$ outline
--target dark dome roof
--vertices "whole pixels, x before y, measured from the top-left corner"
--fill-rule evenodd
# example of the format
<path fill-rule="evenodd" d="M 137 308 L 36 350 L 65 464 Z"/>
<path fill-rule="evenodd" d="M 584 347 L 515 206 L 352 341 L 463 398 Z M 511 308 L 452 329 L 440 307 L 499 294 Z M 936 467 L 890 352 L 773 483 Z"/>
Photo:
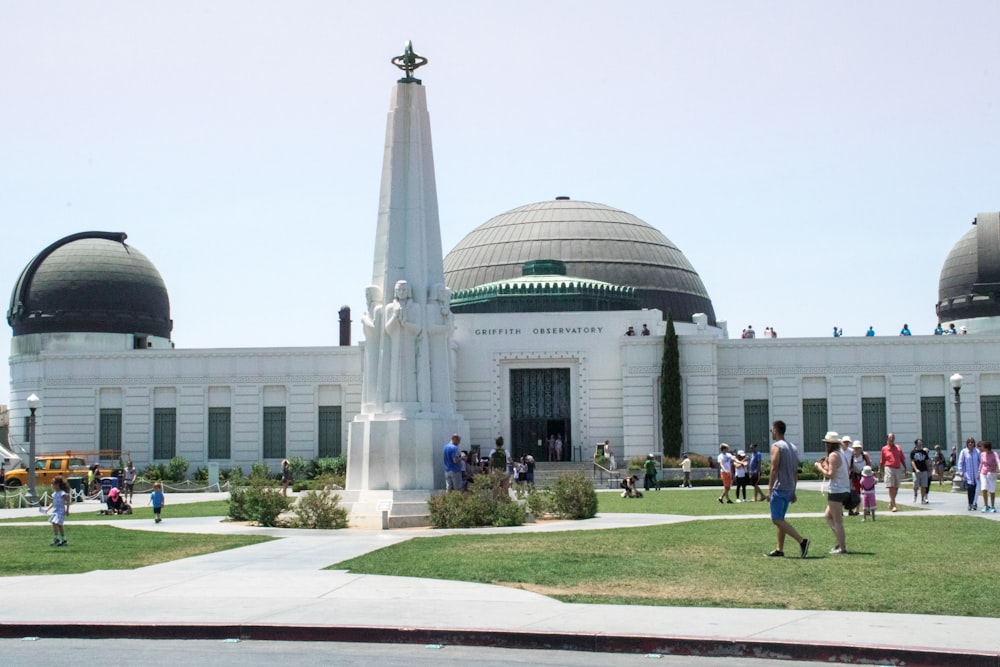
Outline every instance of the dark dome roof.
<path fill-rule="evenodd" d="M 465 290 L 488 283 L 520 278 L 522 265 L 530 260 L 557 259 L 565 263 L 568 275 L 635 288 L 641 307 L 662 309 L 664 316 L 670 311 L 676 321 L 691 321 L 694 313 L 706 313 L 712 326 L 716 324 L 714 309 L 700 277 L 680 250 L 658 230 L 633 215 L 605 205 L 560 198 L 516 208 L 493 218 L 469 233 L 444 259 L 445 282 L 454 291 Z"/>
<path fill-rule="evenodd" d="M 954 246 L 945 261 L 940 274 L 939 285 L 939 300 L 936 307 L 940 321 L 1000 316 L 1000 213 L 979 213 L 972 227 Z"/>
<path fill-rule="evenodd" d="M 50 245 L 32 260 L 22 272 L 13 290 L 7 317 L 15 336 L 36 333 L 91 332 L 139 334 L 169 338 L 172 328 L 167 290 L 159 272 L 143 254 L 125 243 L 126 233 L 84 232 L 66 237 Z"/>

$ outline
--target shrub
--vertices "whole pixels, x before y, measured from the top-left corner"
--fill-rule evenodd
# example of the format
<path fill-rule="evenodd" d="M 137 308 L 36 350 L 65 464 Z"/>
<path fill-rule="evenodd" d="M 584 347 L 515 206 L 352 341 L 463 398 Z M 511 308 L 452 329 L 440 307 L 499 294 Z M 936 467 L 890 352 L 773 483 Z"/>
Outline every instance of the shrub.
<path fill-rule="evenodd" d="M 159 481 L 163 481 L 167 479 L 167 471 L 166 466 L 162 463 L 151 463 L 144 468 L 140 474 L 143 479 L 150 482 Z"/>
<path fill-rule="evenodd" d="M 179 456 L 175 456 L 166 464 L 165 471 L 167 481 L 176 482 L 181 482 L 185 480 L 189 466 L 189 462 L 183 457 Z"/>
<path fill-rule="evenodd" d="M 501 472 L 494 471 L 488 474 L 477 475 L 468 492 L 451 492 L 439 494 L 431 497 L 428 502 L 431 525 L 440 528 L 455 528 L 491 525 L 496 526 L 522 525 L 527 515 L 526 507 L 511 498 L 508 489 L 510 480 Z"/>
<path fill-rule="evenodd" d="M 338 457 L 316 458 L 312 463 L 313 470 L 310 477 L 321 477 L 325 475 L 346 476 L 347 460 L 345 456 Z"/>
<path fill-rule="evenodd" d="M 278 516 L 289 508 L 291 500 L 282 494 L 279 489 L 260 480 L 253 480 L 249 486 L 238 487 L 231 490 L 229 504 L 229 515 L 231 519 L 243 521 L 254 521 L 262 526 L 273 527 Z"/>
<path fill-rule="evenodd" d="M 256 462 L 251 465 L 250 480 L 267 480 L 278 479 L 280 475 L 275 473 L 272 473 L 269 467 L 264 462 Z"/>
<path fill-rule="evenodd" d="M 526 496 L 526 507 L 529 512 L 537 517 L 553 514 L 553 494 L 550 490 L 537 489 L 531 488 Z"/>
<path fill-rule="evenodd" d="M 314 491 L 309 491 L 301 495 L 293 509 L 297 517 L 294 526 L 300 528 L 323 529 L 336 529 L 348 527 L 347 510 L 339 506 L 340 496 L 332 493 L 329 489 L 325 489 Z"/>
<path fill-rule="evenodd" d="M 566 473 L 559 475 L 551 488 L 553 513 L 561 518 L 578 519 L 585 519 L 594 517 L 597 513 L 598 501 L 596 492 L 591 481 L 581 473 Z"/>
<path fill-rule="evenodd" d="M 207 483 L 208 479 L 208 467 L 197 467 L 193 474 L 193 481 L 201 483 Z"/>
<path fill-rule="evenodd" d="M 220 469 L 220 481 L 236 482 L 237 483 L 245 479 L 241 466 L 234 466 L 227 469 Z"/>
<path fill-rule="evenodd" d="M 314 464 L 313 462 L 300 456 L 294 456 L 289 459 L 289 466 L 292 480 L 309 478 L 313 475 Z"/>

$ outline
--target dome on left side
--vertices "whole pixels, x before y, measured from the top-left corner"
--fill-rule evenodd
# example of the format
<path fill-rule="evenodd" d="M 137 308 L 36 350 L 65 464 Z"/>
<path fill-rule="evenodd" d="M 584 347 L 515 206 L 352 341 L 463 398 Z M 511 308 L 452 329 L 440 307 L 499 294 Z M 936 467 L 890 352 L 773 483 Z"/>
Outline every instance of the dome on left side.
<path fill-rule="evenodd" d="M 169 339 L 172 327 L 167 289 L 157 269 L 141 252 L 125 243 L 126 233 L 83 232 L 63 238 L 44 249 L 22 271 L 12 292 L 7 318 L 15 336 L 39 333 L 93 332 L 150 335 Z"/>

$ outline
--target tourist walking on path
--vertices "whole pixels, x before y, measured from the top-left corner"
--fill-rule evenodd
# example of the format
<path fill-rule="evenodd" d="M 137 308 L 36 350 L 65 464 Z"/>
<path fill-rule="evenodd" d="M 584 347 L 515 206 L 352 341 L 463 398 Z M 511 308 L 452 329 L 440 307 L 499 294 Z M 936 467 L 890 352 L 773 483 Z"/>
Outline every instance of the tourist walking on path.
<path fill-rule="evenodd" d="M 770 511 L 772 522 L 777 528 L 777 548 L 766 555 L 773 557 L 783 557 L 785 537 L 790 536 L 800 545 L 800 558 L 807 558 L 810 541 L 801 536 L 785 518 L 789 505 L 797 500 L 796 493 L 798 470 L 798 452 L 794 445 L 784 440 L 786 426 L 783 421 L 777 420 L 772 424 L 771 435 L 774 441 L 771 447 L 771 464 L 767 499 L 770 503 Z"/>
<path fill-rule="evenodd" d="M 888 489 L 890 508 L 890 512 L 897 512 L 896 497 L 905 472 L 904 463 L 904 454 L 902 450 L 895 442 L 895 437 L 893 433 L 888 433 L 886 445 L 881 449 L 880 464 L 880 476 L 884 481 Z"/>
<path fill-rule="evenodd" d="M 692 488 L 691 479 L 691 472 L 692 464 L 689 453 L 685 451 L 681 464 L 682 473 L 683 475 L 682 488 Z"/>
<path fill-rule="evenodd" d="M 291 476 L 290 463 L 287 459 L 283 459 L 281 466 L 281 481 L 282 495 L 287 496 L 288 488 L 291 482 Z"/>
<path fill-rule="evenodd" d="M 49 519 L 53 529 L 53 541 L 50 546 L 55 546 L 64 547 L 68 545 L 64 530 L 64 524 L 65 518 L 70 510 L 69 506 L 70 502 L 70 489 L 65 479 L 60 474 L 52 480 L 53 495 L 52 496 L 51 515 Z"/>
<path fill-rule="evenodd" d="M 815 466 L 829 482 L 828 497 L 828 503 L 825 515 L 826 520 L 834 535 L 836 544 L 830 551 L 831 554 L 847 554 L 846 541 L 843 523 L 843 508 L 850 495 L 850 485 L 848 463 L 841 449 L 841 441 L 839 435 L 834 432 L 828 432 L 822 441 L 826 447 L 827 455 L 816 462 Z"/>
<path fill-rule="evenodd" d="M 968 502 L 968 510 L 973 511 L 977 510 L 976 496 L 977 484 L 979 480 L 980 454 L 976 446 L 975 438 L 968 438 L 958 460 L 958 469 L 966 486 Z"/>
<path fill-rule="evenodd" d="M 720 446 L 720 453 L 717 458 L 720 470 L 720 476 L 723 486 L 723 494 L 717 499 L 721 505 L 723 502 L 732 504 L 733 502 L 729 495 L 732 484 L 733 456 L 729 452 L 729 445 L 723 442 Z"/>
<path fill-rule="evenodd" d="M 857 440 L 853 441 L 851 450 L 848 454 L 849 458 L 849 470 L 852 490 L 860 494 L 862 490 L 861 483 L 863 470 L 866 466 L 871 468 L 871 461 L 868 455 L 863 449 L 862 441 Z M 856 515 L 860 512 L 853 510 L 848 515 Z"/>
<path fill-rule="evenodd" d="M 654 454 L 650 453 L 644 463 L 644 490 L 648 492 L 651 487 L 658 491 L 659 490 L 656 478 L 656 464 Z"/>
<path fill-rule="evenodd" d="M 164 494 L 162 490 L 162 486 L 160 482 L 154 482 L 152 491 L 150 495 L 149 504 L 151 504 L 153 509 L 155 523 L 161 522 L 161 512 L 165 502 Z"/>
<path fill-rule="evenodd" d="M 461 438 L 458 434 L 453 434 L 450 440 L 443 446 L 443 460 L 446 491 L 462 491 L 464 487 L 462 475 L 462 464 L 461 453 L 459 449 Z"/>
<path fill-rule="evenodd" d="M 990 441 L 980 441 L 978 445 L 980 452 L 980 484 L 984 503 L 983 512 L 996 512 L 995 501 L 995 496 L 998 468 L 1000 468 L 1000 458 L 997 453 L 992 450 L 992 445 Z"/>
<path fill-rule="evenodd" d="M 910 463 L 913 475 L 913 499 L 915 503 L 919 492 L 921 500 L 921 504 L 926 504 L 929 502 L 927 496 L 927 488 L 929 484 L 929 456 L 924 447 L 922 439 L 917 438 L 914 443 L 914 447 L 910 454 Z"/>

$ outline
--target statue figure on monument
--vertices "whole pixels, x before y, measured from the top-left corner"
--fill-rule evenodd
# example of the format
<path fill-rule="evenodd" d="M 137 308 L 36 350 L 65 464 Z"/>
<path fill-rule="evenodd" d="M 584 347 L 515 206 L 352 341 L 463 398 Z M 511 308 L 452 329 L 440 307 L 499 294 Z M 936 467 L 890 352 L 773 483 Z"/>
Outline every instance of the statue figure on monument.
<path fill-rule="evenodd" d="M 388 336 L 391 347 L 391 361 L 389 373 L 388 401 L 395 403 L 417 402 L 417 336 L 423 331 L 421 307 L 412 300 L 409 284 L 406 280 L 398 280 L 394 287 L 395 299 L 385 307 L 385 332 Z"/>
<path fill-rule="evenodd" d="M 450 309 L 451 290 L 441 283 L 437 283 L 432 287 L 428 301 L 426 330 L 429 336 L 429 356 L 432 372 L 430 380 L 430 394 L 432 403 L 451 408 L 453 401 L 451 378 L 453 373 L 450 344 L 451 334 L 454 328 L 454 316 Z"/>
<path fill-rule="evenodd" d="M 367 413 L 380 412 L 386 399 L 384 395 L 386 370 L 391 362 L 390 351 L 382 347 L 383 316 L 382 289 L 376 285 L 370 285 L 366 290 L 367 311 L 361 317 L 365 338 L 365 366 L 362 391 L 362 410 Z"/>

